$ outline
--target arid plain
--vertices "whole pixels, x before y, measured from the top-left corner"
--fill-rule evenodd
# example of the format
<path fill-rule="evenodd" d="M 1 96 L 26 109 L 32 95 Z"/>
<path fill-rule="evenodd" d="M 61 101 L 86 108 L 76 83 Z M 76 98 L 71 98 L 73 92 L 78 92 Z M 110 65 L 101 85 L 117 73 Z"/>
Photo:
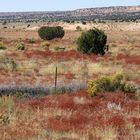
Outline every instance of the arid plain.
<path fill-rule="evenodd" d="M 84 25 L 81 23 L 47 22 L 42 23 L 9 23 L 6 25 L 0 25 L 0 42 L 4 45 L 6 49 L 0 51 L 0 85 L 26 85 L 37 86 L 41 85 L 46 86 L 54 86 L 55 73 L 56 65 L 58 69 L 57 78 L 57 86 L 70 84 L 74 87 L 77 83 L 86 85 L 88 81 L 103 76 L 108 76 L 121 71 L 125 74 L 127 81 L 134 83 L 139 87 L 140 85 L 140 22 L 121 22 L 91 23 L 87 23 Z M 140 140 L 140 92 L 136 98 L 132 95 L 127 95 L 120 91 L 108 93 L 100 93 L 94 98 L 89 96 L 86 88 L 71 93 L 59 94 L 45 96 L 31 99 L 31 98 L 28 99 L 19 93 L 15 96 L 2 96 L 0 99 L 0 139 L 3 140 Z M 95 27 L 104 30 L 108 37 L 109 51 L 103 56 L 91 54 L 89 55 L 78 52 L 76 41 L 82 32 Z M 43 41 L 39 38 L 37 31 L 40 26 L 62 26 L 65 30 L 65 36 L 61 39 L 55 39 L 49 42 L 49 46 L 47 49 L 41 46 Z M 25 44 L 25 50 L 17 50 L 16 45 L 19 42 Z M 79 26 L 80 30 L 76 27 Z"/>

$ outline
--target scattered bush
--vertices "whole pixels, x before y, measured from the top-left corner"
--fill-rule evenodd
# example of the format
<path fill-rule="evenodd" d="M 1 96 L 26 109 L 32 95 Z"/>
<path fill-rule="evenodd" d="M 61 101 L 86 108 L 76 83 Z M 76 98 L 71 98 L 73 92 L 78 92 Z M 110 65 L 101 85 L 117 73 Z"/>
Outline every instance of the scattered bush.
<path fill-rule="evenodd" d="M 114 48 L 118 46 L 116 44 L 112 44 L 111 47 Z"/>
<path fill-rule="evenodd" d="M 129 93 L 133 93 L 136 97 L 136 94 L 138 90 L 137 86 L 136 85 L 132 83 L 126 83 L 128 82 L 124 81 L 125 77 L 123 73 L 118 73 L 112 76 L 104 77 L 90 81 L 88 84 L 88 92 L 92 97 L 97 95 L 97 93 L 102 92 L 109 92 L 118 91 L 122 91 L 127 94 Z"/>
<path fill-rule="evenodd" d="M 41 43 L 41 45 L 45 50 L 49 50 L 50 45 L 48 41 L 45 41 Z"/>
<path fill-rule="evenodd" d="M 25 50 L 25 45 L 22 43 L 17 43 L 16 45 L 16 49 L 19 50 Z"/>
<path fill-rule="evenodd" d="M 82 21 L 82 24 L 84 25 L 88 24 L 84 21 Z"/>
<path fill-rule="evenodd" d="M 51 27 L 46 27 L 45 26 L 41 27 L 38 31 L 38 33 L 41 39 L 46 40 L 51 40 L 55 38 L 63 38 L 63 37 L 65 34 L 65 32 L 61 26 Z"/>
<path fill-rule="evenodd" d="M 0 108 L 5 108 L 6 110 L 5 109 L 6 113 L 11 113 L 11 112 L 15 106 L 14 102 L 13 97 L 9 95 L 9 96 L 4 95 L 4 97 L 1 93 L 0 102 Z"/>
<path fill-rule="evenodd" d="M 77 26 L 76 29 L 76 31 L 82 31 L 82 28 L 79 26 Z"/>
<path fill-rule="evenodd" d="M 122 90 L 127 93 L 136 93 L 137 89 L 137 87 L 132 83 L 125 83 Z"/>
<path fill-rule="evenodd" d="M 5 57 L 0 57 L 0 69 L 8 70 L 12 70 L 13 71 L 17 69 L 17 65 L 15 61 L 12 59 Z"/>
<path fill-rule="evenodd" d="M 19 92 L 15 92 L 14 97 L 16 97 L 16 99 L 22 99 L 26 98 L 27 95 L 25 93 Z"/>
<path fill-rule="evenodd" d="M 57 46 L 53 49 L 56 51 L 58 51 L 60 47 L 58 46 Z"/>
<path fill-rule="evenodd" d="M 5 50 L 6 49 L 5 45 L 1 42 L 0 43 L 0 50 Z"/>
<path fill-rule="evenodd" d="M 31 26 L 29 23 L 27 26 L 27 28 Z"/>
<path fill-rule="evenodd" d="M 96 93 L 103 92 L 107 92 L 119 90 L 123 87 L 121 87 L 123 78 L 124 78 L 123 73 L 118 73 L 114 75 L 109 77 L 104 77 L 90 81 L 88 84 L 88 92 L 91 96 L 95 96 L 98 94 Z"/>
<path fill-rule="evenodd" d="M 2 25 L 6 25 L 7 23 L 6 19 L 5 21 L 3 21 Z"/>
<path fill-rule="evenodd" d="M 83 32 L 81 36 L 79 37 L 77 42 L 78 48 L 77 47 L 78 51 L 79 51 L 83 53 L 91 54 L 91 53 L 104 55 L 105 53 L 105 51 L 107 48 L 106 44 L 107 40 L 107 35 L 104 33 L 105 32 L 96 28 L 95 28 L 93 29 L 92 29 L 86 32 Z"/>
<path fill-rule="evenodd" d="M 0 114 L 0 124 L 4 124 L 5 125 L 10 123 L 10 120 L 9 116 L 4 114 Z"/>
<path fill-rule="evenodd" d="M 34 38 L 30 38 L 29 41 L 29 43 L 35 43 L 36 42 Z"/>
<path fill-rule="evenodd" d="M 57 46 L 53 49 L 56 51 L 64 51 L 65 49 L 65 47 L 61 47 Z"/>

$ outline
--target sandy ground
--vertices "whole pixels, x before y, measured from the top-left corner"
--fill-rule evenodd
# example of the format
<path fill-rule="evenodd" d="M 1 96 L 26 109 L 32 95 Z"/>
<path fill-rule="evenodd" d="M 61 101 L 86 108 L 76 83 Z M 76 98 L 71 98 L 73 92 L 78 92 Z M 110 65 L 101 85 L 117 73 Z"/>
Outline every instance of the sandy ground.
<path fill-rule="evenodd" d="M 97 23 L 99 24 L 93 23 L 88 23 L 85 25 L 84 25 L 80 23 L 71 24 L 65 23 L 59 22 L 61 23 L 52 23 L 48 25 L 53 26 L 58 26 L 58 25 L 63 27 L 66 30 L 76 30 L 77 25 L 78 26 L 82 27 L 80 28 L 84 30 L 92 28 L 96 27 L 94 28 L 99 28 L 104 30 L 117 31 L 136 31 L 140 30 L 140 23 L 136 23 L 132 22 L 128 23 L 105 23 L 107 24 L 101 23 Z M 34 26 L 27 29 L 28 30 L 35 30 L 39 29 L 39 26 Z"/>
<path fill-rule="evenodd" d="M 39 29 L 42 26 L 61 26 L 66 30 L 76 30 L 76 27 L 79 26 L 80 26 L 82 30 L 87 30 L 91 28 L 95 28 L 94 27 L 109 31 L 140 31 L 140 22 L 137 23 L 133 22 L 116 22 L 100 23 L 88 23 L 85 25 L 84 25 L 81 23 L 72 23 L 56 22 L 52 22 L 54 23 L 48 22 L 50 23 L 46 22 L 43 22 L 39 23 L 8 23 L 8 24 L 4 26 L 2 25 L 0 25 L 0 29 L 4 29 L 2 28 L 7 27 L 8 29 L 12 29 L 14 25 L 16 27 L 13 29 L 21 29 L 34 31 Z M 30 27 L 26 27 L 29 25 L 30 25 Z"/>

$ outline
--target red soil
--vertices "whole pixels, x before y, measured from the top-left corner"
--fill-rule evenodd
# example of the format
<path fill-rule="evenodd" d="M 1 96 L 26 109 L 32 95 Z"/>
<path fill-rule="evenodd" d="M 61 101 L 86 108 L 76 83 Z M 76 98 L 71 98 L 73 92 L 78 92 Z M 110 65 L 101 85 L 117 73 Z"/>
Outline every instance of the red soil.
<path fill-rule="evenodd" d="M 120 54 L 118 54 L 117 59 L 120 60 L 126 60 L 124 61 L 128 64 L 132 64 L 139 65 L 140 63 L 140 56 L 128 56 Z"/>
<path fill-rule="evenodd" d="M 57 52 L 43 51 L 31 51 L 25 52 L 25 53 L 24 55 L 28 58 L 37 57 L 41 57 L 42 59 L 42 57 L 54 59 L 59 59 L 66 60 L 77 59 L 77 58 L 81 59 L 85 59 L 89 58 L 93 60 L 96 60 L 97 56 L 93 55 L 90 55 L 90 58 L 88 55 L 84 55 L 73 50 L 69 51 L 63 52 Z"/>
<path fill-rule="evenodd" d="M 81 92 L 69 95 L 67 94 L 58 96 L 49 96 L 38 100 L 34 100 L 28 103 L 33 109 L 40 108 L 40 109 L 47 108 L 54 108 L 61 109 L 64 111 L 71 111 L 72 113 L 70 117 L 66 116 L 58 116 L 52 117 L 47 119 L 47 125 L 44 123 L 43 127 L 55 131 L 61 131 L 59 132 L 66 131 L 70 131 L 72 130 L 80 132 L 84 132 L 89 129 L 88 128 L 90 124 L 90 127 L 100 127 L 105 128 L 108 124 L 108 126 L 112 126 L 119 129 L 120 132 L 122 130 L 121 129 L 125 127 L 127 119 L 129 121 L 129 117 L 125 116 L 125 114 L 123 114 L 123 110 L 132 111 L 134 111 L 138 109 L 140 105 L 140 103 L 135 101 L 133 98 L 131 100 L 128 96 L 127 98 L 123 93 L 110 93 L 100 94 L 95 98 L 94 99 L 88 96 L 87 92 L 83 91 L 81 91 Z M 116 110 L 112 111 L 107 110 L 107 105 L 109 102 L 112 103 L 120 104 L 122 109 L 120 112 Z M 84 100 L 84 102 L 80 104 L 75 102 L 74 98 L 79 98 L 79 101 L 82 97 Z M 133 124 L 136 124 L 137 121 L 140 122 L 140 118 L 133 118 L 131 119 Z M 138 128 L 139 126 L 139 122 L 137 126 Z"/>

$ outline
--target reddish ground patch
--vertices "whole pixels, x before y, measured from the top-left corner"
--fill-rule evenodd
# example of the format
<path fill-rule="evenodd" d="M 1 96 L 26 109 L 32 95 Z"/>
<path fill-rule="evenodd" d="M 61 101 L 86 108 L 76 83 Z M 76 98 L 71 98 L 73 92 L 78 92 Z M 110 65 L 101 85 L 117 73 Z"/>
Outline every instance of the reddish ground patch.
<path fill-rule="evenodd" d="M 124 61 L 128 64 L 132 64 L 139 65 L 140 63 L 140 56 L 128 56 L 120 54 L 118 54 L 117 59 L 120 60 L 126 60 Z"/>
<path fill-rule="evenodd" d="M 70 117 L 66 116 L 57 116 L 49 118 L 48 117 L 47 123 L 47 127 L 45 123 L 44 125 L 45 129 L 46 127 L 50 129 L 51 130 L 59 131 L 59 132 L 75 130 L 75 131 L 84 132 L 87 130 L 89 125 L 94 127 L 98 127 L 102 126 L 104 128 L 108 125 L 114 127 L 118 129 L 120 133 L 123 133 L 124 129 L 121 129 L 125 127 L 127 118 L 125 115 L 119 115 L 124 113 L 122 113 L 125 109 L 128 111 L 134 111 L 138 109 L 140 104 L 140 103 L 135 101 L 135 100 L 125 96 L 123 93 L 108 93 L 100 94 L 95 98 L 93 98 L 89 97 L 86 91 L 80 91 L 82 92 L 72 94 L 70 95 L 67 94 L 58 96 L 51 96 L 45 97 L 39 100 L 35 100 L 30 102 L 29 105 L 35 109 L 38 108 L 56 108 L 61 109 L 64 111 L 71 111 L 72 113 Z M 120 112 L 116 110 L 109 111 L 107 107 L 108 102 L 109 103 L 114 103 L 117 105 L 121 105 L 122 110 L 120 110 Z M 134 124 L 138 121 L 139 123 L 139 119 L 133 119 L 134 118 L 131 119 Z M 80 100 L 85 100 L 80 103 L 75 101 L 75 98 L 77 98 Z M 140 126 L 138 122 L 137 127 Z M 127 133 L 127 129 L 125 133 Z"/>
<path fill-rule="evenodd" d="M 85 59 L 89 58 L 93 60 L 96 60 L 97 56 L 93 55 L 87 56 L 89 55 L 84 55 L 76 51 L 72 50 L 71 51 L 61 52 L 57 52 L 43 51 L 29 51 L 24 53 L 26 54 L 24 54 L 27 58 L 38 57 L 42 57 L 49 58 L 47 57 L 54 59 L 59 59 L 66 60 L 77 59 L 77 58 L 81 59 Z"/>

